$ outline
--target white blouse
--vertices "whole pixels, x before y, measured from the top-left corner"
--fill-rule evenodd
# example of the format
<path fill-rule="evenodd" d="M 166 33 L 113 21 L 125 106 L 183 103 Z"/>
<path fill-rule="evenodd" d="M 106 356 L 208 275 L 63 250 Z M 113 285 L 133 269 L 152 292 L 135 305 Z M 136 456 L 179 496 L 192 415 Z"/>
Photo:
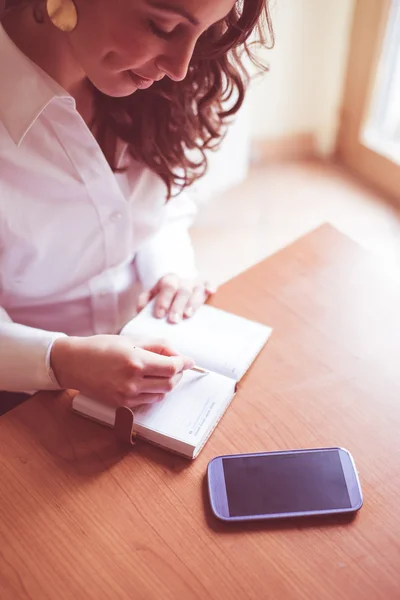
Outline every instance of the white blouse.
<path fill-rule="evenodd" d="M 195 205 L 183 194 L 166 203 L 166 186 L 154 173 L 131 158 L 125 146 L 120 147 L 118 165 L 128 167 L 123 173 L 113 174 L 97 142 L 76 109 L 74 99 L 17 48 L 0 25 L 0 386 L 0 390 L 16 391 L 59 388 L 49 368 L 49 356 L 52 342 L 62 335 L 87 335 L 118 332 L 134 313 L 138 289 L 151 287 L 166 273 L 173 272 L 183 277 L 196 277 L 193 253 L 188 230 L 195 213 Z"/>

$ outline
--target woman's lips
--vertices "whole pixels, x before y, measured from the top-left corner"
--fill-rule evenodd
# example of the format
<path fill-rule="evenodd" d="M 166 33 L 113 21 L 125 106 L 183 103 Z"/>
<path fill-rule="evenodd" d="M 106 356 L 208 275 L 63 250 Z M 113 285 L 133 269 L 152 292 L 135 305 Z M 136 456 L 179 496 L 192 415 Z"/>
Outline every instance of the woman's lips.
<path fill-rule="evenodd" d="M 145 78 L 138 75 L 132 71 L 129 71 L 133 81 L 138 89 L 146 89 L 150 87 L 154 82 L 154 80 Z"/>

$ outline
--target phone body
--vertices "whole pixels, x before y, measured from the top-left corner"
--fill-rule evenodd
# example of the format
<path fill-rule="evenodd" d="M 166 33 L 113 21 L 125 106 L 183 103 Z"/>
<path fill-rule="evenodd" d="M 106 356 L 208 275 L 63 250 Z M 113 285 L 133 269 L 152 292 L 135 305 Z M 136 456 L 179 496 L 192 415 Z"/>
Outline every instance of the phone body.
<path fill-rule="evenodd" d="M 347 450 L 340 448 L 323 448 L 317 449 L 273 452 L 224 456 L 217 457 L 209 463 L 207 475 L 210 501 L 214 516 L 224 521 L 241 521 L 264 520 L 354 513 L 362 507 L 363 501 L 361 487 L 353 458 Z"/>

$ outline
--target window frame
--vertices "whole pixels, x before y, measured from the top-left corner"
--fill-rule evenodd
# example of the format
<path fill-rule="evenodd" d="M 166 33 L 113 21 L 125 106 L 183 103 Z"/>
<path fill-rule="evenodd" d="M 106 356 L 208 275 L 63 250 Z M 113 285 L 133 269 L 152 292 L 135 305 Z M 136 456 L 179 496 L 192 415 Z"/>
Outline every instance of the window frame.
<path fill-rule="evenodd" d="M 351 35 L 348 63 L 336 150 L 336 157 L 338 161 L 357 174 L 368 183 L 382 192 L 400 207 L 400 165 L 379 153 L 371 147 L 367 146 L 363 133 L 371 110 L 379 64 L 384 44 L 391 7 L 391 0 L 356 0 L 353 25 Z"/>

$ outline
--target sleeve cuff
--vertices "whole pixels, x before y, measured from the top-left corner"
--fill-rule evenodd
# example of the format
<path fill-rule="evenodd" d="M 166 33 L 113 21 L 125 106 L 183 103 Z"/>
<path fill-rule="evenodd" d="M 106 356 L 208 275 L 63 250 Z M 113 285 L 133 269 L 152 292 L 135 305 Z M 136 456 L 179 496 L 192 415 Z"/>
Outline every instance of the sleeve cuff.
<path fill-rule="evenodd" d="M 48 374 L 49 378 L 51 384 L 55 386 L 59 389 L 61 388 L 53 370 L 51 366 L 51 353 L 53 346 L 54 342 L 62 337 L 68 337 L 64 334 L 56 334 L 56 337 L 53 337 L 48 346 L 46 354 L 45 363 L 46 370 Z"/>
<path fill-rule="evenodd" d="M 25 326 L 11 322 L 1 322 L 0 327 L 0 389 L 12 392 L 23 392 L 41 390 L 57 390 L 61 389 L 51 368 L 50 361 L 51 350 L 54 342 L 61 337 L 68 337 L 62 332 L 50 332 Z"/>

